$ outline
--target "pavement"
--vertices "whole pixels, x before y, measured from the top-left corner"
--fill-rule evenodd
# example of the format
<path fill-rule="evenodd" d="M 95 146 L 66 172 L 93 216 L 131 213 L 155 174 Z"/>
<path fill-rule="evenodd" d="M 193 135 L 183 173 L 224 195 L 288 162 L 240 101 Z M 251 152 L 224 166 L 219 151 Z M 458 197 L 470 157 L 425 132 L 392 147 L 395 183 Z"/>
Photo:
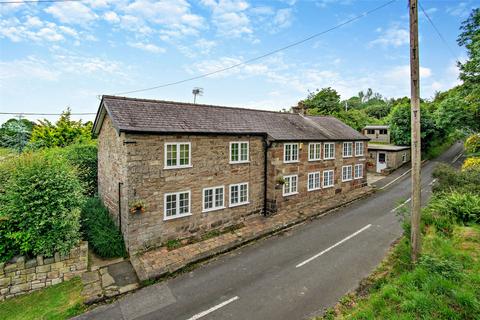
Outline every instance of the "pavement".
<path fill-rule="evenodd" d="M 177 277 L 146 287 L 111 304 L 102 306 L 78 317 L 78 319 L 174 319 L 180 320 L 213 319 L 276 319 L 308 319 L 322 314 L 325 308 L 331 307 L 345 294 L 355 289 L 361 280 L 369 275 L 382 260 L 391 245 L 402 233 L 399 217 L 396 212 L 400 206 L 409 205 L 410 179 L 408 174 L 370 196 L 339 209 L 336 213 L 298 226 L 280 234 L 245 246 L 216 258 L 190 272 L 182 274 Z M 427 162 L 422 168 L 422 203 L 426 202 L 431 195 L 432 171 L 438 162 L 451 163 L 463 150 L 463 144 L 457 143 L 438 158 Z"/>

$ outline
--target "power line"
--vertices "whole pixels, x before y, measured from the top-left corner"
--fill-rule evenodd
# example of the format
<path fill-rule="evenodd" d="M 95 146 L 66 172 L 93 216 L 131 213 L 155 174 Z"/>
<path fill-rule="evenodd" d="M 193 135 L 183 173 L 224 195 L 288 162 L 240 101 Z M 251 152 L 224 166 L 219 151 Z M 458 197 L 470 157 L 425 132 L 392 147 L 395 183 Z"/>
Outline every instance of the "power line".
<path fill-rule="evenodd" d="M 446 40 L 441 33 L 427 13 L 424 9 L 420 2 L 419 5 L 423 13 L 427 19 L 434 29 L 437 34 L 449 51 L 455 60 L 459 60 L 457 56 Z"/>
<path fill-rule="evenodd" d="M 24 1 L 20 0 L 16 1 L 14 0 L 12 1 L 0 1 L 0 4 L 14 4 L 33 3 L 45 3 L 64 2 L 80 2 L 85 0 L 22 0 Z"/>
<path fill-rule="evenodd" d="M 298 41 L 272 51 L 266 53 L 260 56 L 255 57 L 233 65 L 207 73 L 181 80 L 163 84 L 146 88 L 129 91 L 119 92 L 113 95 L 122 95 L 146 91 L 162 88 L 187 82 L 203 78 L 226 71 L 242 66 L 272 55 L 295 46 L 302 44 L 317 37 L 332 31 L 362 18 L 387 6 L 391 4 L 397 0 L 391 0 L 370 10 L 356 16 L 336 25 L 325 30 L 314 34 L 308 37 Z"/>
<path fill-rule="evenodd" d="M 21 116 L 32 115 L 51 116 L 56 116 L 65 114 L 63 113 L 38 113 L 20 112 L 0 112 L 0 115 L 10 115 Z M 70 115 L 96 115 L 96 113 L 70 113 Z"/>

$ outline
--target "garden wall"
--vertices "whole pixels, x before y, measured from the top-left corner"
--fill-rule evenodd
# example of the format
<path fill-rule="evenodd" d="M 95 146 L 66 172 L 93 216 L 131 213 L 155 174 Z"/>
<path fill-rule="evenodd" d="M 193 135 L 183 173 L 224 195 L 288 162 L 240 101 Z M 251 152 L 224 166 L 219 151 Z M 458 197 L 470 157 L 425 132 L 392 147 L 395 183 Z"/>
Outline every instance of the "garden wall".
<path fill-rule="evenodd" d="M 63 255 L 56 253 L 52 258 L 45 258 L 42 256 L 38 256 L 34 259 L 27 260 L 22 256 L 17 258 L 15 262 L 11 263 L 0 263 L 0 301 L 27 293 L 66 281 L 76 276 L 80 276 L 83 272 L 87 271 L 88 259 L 88 242 L 81 242 L 80 245 L 72 249 L 69 254 Z"/>

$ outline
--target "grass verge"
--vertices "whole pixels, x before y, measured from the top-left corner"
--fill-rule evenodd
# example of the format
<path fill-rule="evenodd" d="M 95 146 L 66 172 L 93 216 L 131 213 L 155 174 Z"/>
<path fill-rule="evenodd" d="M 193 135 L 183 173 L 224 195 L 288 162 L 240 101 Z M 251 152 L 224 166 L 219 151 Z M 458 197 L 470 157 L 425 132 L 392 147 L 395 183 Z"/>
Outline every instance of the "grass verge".
<path fill-rule="evenodd" d="M 67 319 L 83 312 L 84 308 L 82 297 L 81 298 L 82 283 L 80 278 L 76 278 L 32 293 L 7 300 L 0 303 L 0 319 L 9 320 L 50 319 Z"/>
<path fill-rule="evenodd" d="M 479 319 L 480 309 L 480 226 L 455 226 L 452 237 L 444 237 L 432 227 L 428 229 L 423 241 L 423 255 L 417 266 L 413 267 L 410 262 L 407 238 L 402 238 L 375 272 L 368 278 L 363 281 L 356 292 L 345 296 L 335 307 L 328 310 L 321 319 Z"/>

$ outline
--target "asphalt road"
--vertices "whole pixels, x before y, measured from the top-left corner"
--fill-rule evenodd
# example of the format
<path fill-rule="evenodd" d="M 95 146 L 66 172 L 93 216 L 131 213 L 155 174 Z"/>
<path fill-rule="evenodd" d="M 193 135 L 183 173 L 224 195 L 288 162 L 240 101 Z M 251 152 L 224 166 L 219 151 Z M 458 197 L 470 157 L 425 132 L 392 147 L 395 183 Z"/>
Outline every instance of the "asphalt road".
<path fill-rule="evenodd" d="M 386 188 L 369 197 L 351 204 L 329 215 L 294 228 L 286 232 L 257 242 L 224 255 L 190 272 L 169 280 L 140 290 L 111 305 L 101 307 L 80 317 L 88 319 L 167 319 L 184 320 L 207 319 L 262 319 L 308 319 L 321 314 L 325 308 L 332 306 L 346 293 L 356 288 L 360 280 L 369 275 L 382 260 L 391 244 L 402 232 L 399 219 L 394 209 L 401 205 L 409 205 L 410 177 L 406 175 Z M 438 161 L 450 163 L 463 151 L 462 145 L 457 143 L 435 161 L 428 161 L 422 168 L 422 197 L 425 202 L 429 196 L 432 180 L 431 173 Z"/>

